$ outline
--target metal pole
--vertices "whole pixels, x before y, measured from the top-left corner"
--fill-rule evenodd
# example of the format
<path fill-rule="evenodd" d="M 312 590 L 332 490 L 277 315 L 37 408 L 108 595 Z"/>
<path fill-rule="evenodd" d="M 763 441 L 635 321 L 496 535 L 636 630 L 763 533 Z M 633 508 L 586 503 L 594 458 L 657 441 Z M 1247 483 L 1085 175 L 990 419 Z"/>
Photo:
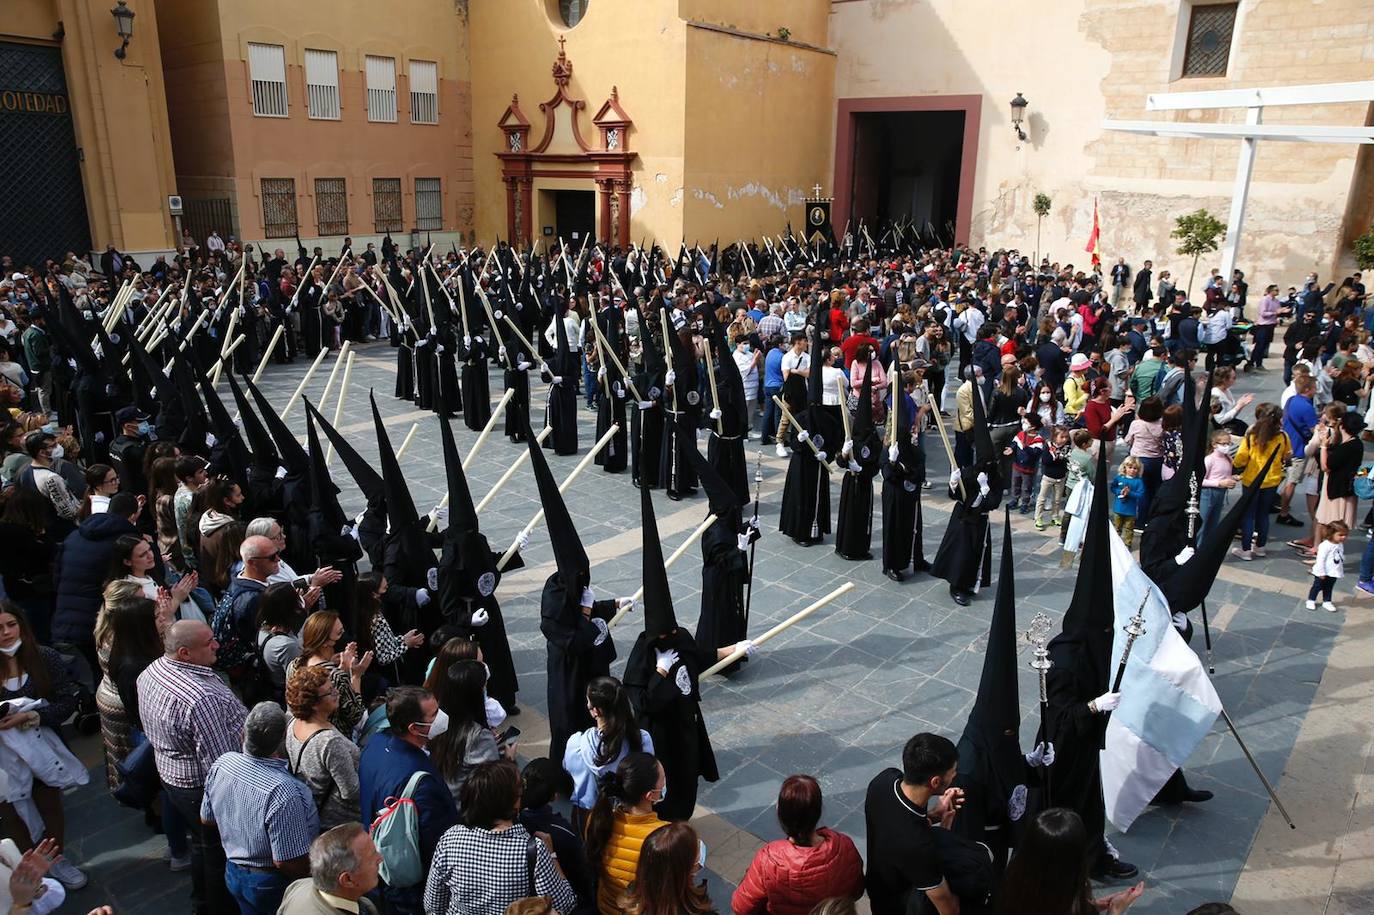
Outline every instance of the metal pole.
<path fill-rule="evenodd" d="M 1273 801 L 1282 816 L 1291 829 L 1297 829 L 1275 790 L 1256 762 L 1229 715 L 1223 706 L 1221 714 L 1232 734 L 1237 741 L 1244 755 L 1268 794 Z"/>

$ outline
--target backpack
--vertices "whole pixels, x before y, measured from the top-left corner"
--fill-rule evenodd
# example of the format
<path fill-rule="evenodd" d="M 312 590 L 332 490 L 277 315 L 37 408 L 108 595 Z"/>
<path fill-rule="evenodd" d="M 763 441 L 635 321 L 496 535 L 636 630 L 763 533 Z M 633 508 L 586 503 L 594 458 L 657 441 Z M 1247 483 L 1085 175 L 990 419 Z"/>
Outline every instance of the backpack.
<path fill-rule="evenodd" d="M 229 675 L 231 685 L 239 694 L 244 704 L 250 708 L 258 702 L 276 699 L 276 692 L 263 655 L 265 645 L 260 647 L 241 638 L 233 619 L 232 591 L 227 589 L 215 608 L 211 624 L 212 632 L 220 645 L 214 667 Z"/>
<path fill-rule="evenodd" d="M 1366 462 L 1358 470 L 1353 481 L 1353 494 L 1360 499 L 1369 499 L 1374 497 L 1374 463 Z"/>
<path fill-rule="evenodd" d="M 419 847 L 419 819 L 413 796 L 420 779 L 429 773 L 418 771 L 411 776 L 399 798 L 388 798 L 386 805 L 370 826 L 369 832 L 382 859 L 379 869 L 380 876 L 389 887 L 400 888 L 418 885 L 424 877 L 424 866 Z"/>

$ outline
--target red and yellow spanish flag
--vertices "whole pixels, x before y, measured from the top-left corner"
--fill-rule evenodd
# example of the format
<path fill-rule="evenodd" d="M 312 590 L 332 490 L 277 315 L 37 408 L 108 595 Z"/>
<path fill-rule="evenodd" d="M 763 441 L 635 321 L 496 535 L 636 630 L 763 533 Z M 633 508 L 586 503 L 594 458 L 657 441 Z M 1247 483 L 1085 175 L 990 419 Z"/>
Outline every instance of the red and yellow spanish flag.
<path fill-rule="evenodd" d="M 1100 225 L 1098 215 L 1097 202 L 1095 198 L 1094 203 L 1093 221 L 1091 232 L 1084 250 L 1091 254 L 1093 267 L 1097 268 L 1101 267 L 1100 248 Z"/>

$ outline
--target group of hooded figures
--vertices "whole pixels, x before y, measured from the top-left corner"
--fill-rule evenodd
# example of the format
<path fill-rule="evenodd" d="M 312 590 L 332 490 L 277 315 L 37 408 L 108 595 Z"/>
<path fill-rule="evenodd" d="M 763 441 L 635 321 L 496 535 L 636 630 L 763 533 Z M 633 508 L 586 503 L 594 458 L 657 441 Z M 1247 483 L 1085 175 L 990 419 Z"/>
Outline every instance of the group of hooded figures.
<path fill-rule="evenodd" d="M 479 642 L 490 672 L 488 693 L 513 711 L 519 685 L 497 593 L 504 572 L 523 566 L 518 549 L 497 553 L 483 535 L 450 423 L 460 413 L 469 429 L 482 430 L 493 417 L 487 367 L 493 355 L 505 371 L 505 434 L 526 444 L 556 563 L 540 597 L 540 629 L 546 640 L 551 757 L 560 761 L 569 736 L 592 725 L 585 698 L 588 682 L 607 673 L 617 654 L 611 628 L 625 601 L 596 598 L 587 555 L 542 450 L 569 455 L 578 451 L 576 377 L 581 365 L 569 344 L 564 299 L 551 294 L 540 305 L 539 288 L 549 279 L 498 247 L 494 271 L 479 267 L 474 255 L 450 260 L 447 277 L 428 261 L 411 258 L 408 283 L 397 259 L 387 265 L 398 395 L 438 414 L 450 503 L 443 531 L 415 506 L 374 398 L 372 408 L 379 453 L 375 466 L 306 399 L 304 447 L 256 385 L 227 373 L 238 422 L 223 404 L 183 318 L 153 353 L 131 331 L 139 316 L 132 313 L 109 335 L 65 296 L 45 306 L 54 343 L 75 368 L 75 390 L 86 420 L 121 403 L 137 403 L 183 451 L 205 455 L 213 471 L 244 482 L 245 512 L 276 517 L 287 532 L 286 558 L 295 568 L 336 567 L 344 577 L 326 590 L 326 601 L 357 632 L 351 604 L 358 564 L 365 557 L 391 584 L 381 599 L 394 629 L 432 633 L 444 625 Z M 719 778 L 700 698 L 699 675 L 747 638 L 747 590 L 752 584 L 751 545 L 758 536 L 757 495 L 748 521 L 747 400 L 713 307 L 672 311 L 657 293 L 647 302 L 613 300 L 594 314 L 598 370 L 597 463 L 610 474 L 630 469 L 640 491 L 643 528 L 643 619 L 622 677 L 667 774 L 668 790 L 661 816 L 690 817 L 700 781 Z M 1120 876 L 1132 872 L 1102 838 L 1105 819 L 1098 759 L 1108 720 L 1088 703 L 1110 691 L 1114 620 L 1107 529 L 1106 459 L 1100 457 L 1074 595 L 1049 652 L 1048 689 L 1037 741 L 1054 748 L 1029 763 L 1021 748 L 1010 514 L 1004 524 L 1000 573 L 978 696 L 960 743 L 960 782 L 969 797 L 955 828 L 1004 855 L 1039 804 L 1075 808 L 1098 841 L 1095 872 Z M 1004 483 L 976 383 L 973 462 L 950 475 L 951 516 L 932 564 L 923 558 L 921 493 L 926 461 L 916 433 L 917 412 L 900 364 L 894 379 L 889 432 L 873 424 L 869 376 L 847 432 L 839 407 L 822 404 L 819 371 L 811 372 L 805 393 L 790 390 L 792 450 L 782 496 L 781 531 L 799 542 L 814 542 L 830 531 L 830 466 L 844 462 L 836 551 L 863 558 L 871 543 L 875 477 L 882 471 L 883 568 L 928 570 L 964 596 L 991 584 L 992 544 L 989 516 L 1001 502 Z M 1164 593 L 1184 638 L 1256 489 L 1249 487 L 1202 549 L 1194 551 L 1189 489 L 1201 481 L 1210 427 L 1192 397 L 1185 398 L 1185 450 L 1179 472 L 1164 483 L 1141 541 L 1142 567 Z M 660 485 L 674 499 L 704 488 L 713 520 L 702 538 L 703 592 L 696 634 L 678 625 L 649 492 Z M 321 432 L 362 494 L 366 508 L 356 515 L 344 511 L 322 447 Z M 528 373 L 536 365 L 549 385 L 544 437 L 533 434 Z M 694 330 L 706 339 L 714 403 L 701 395 Z M 1206 799 L 1178 774 L 1159 794 L 1161 803 Z M 642 362 L 633 374 L 625 322 L 635 316 Z M 234 293 L 227 289 L 208 325 L 222 335 Z M 812 318 L 813 352 L 820 353 L 827 322 L 823 309 Z M 419 680 L 426 658 L 414 652 L 402 679 Z M 710 417 L 707 455 L 696 446 L 697 428 Z"/>

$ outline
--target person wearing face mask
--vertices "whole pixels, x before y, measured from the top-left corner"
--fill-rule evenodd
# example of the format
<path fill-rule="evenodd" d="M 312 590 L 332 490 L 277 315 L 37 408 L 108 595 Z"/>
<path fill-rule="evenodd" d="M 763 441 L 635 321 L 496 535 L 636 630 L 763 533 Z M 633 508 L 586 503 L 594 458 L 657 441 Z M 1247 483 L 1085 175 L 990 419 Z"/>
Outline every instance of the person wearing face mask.
<path fill-rule="evenodd" d="M 597 876 L 597 908 L 604 915 L 617 915 L 619 898 L 635 875 L 642 847 L 648 836 L 667 823 L 655 812 L 655 806 L 662 803 L 668 796 L 667 782 L 663 767 L 653 755 L 643 752 L 629 753 L 613 771 L 605 773 L 599 781 L 598 798 L 588 819 L 585 835 L 588 862 Z"/>
<path fill-rule="evenodd" d="M 458 807 L 428 753 L 428 741 L 441 735 L 448 729 L 448 717 L 432 693 L 420 687 L 394 687 L 386 695 L 388 727 L 370 738 L 361 754 L 359 763 L 360 817 L 363 823 L 371 823 L 396 799 L 405 797 L 413 802 L 417 821 L 417 848 L 420 859 L 428 865 L 435 857 L 436 848 L 447 831 L 458 822 Z M 411 886 L 397 886 L 382 882 L 381 895 L 396 912 L 419 913 L 428 909 L 421 903 L 424 883 L 422 879 Z"/>
<path fill-rule="evenodd" d="M 287 681 L 300 668 L 325 667 L 338 691 L 338 707 L 331 717 L 332 722 L 343 734 L 351 736 L 368 711 L 362 697 L 362 678 L 374 658 L 370 650 L 359 657 L 355 641 L 343 645 L 344 625 L 337 614 L 329 611 L 316 611 L 306 618 L 301 630 L 301 655 L 287 665 Z"/>
<path fill-rule="evenodd" d="M 357 822 L 359 795 L 358 771 L 360 752 L 357 746 L 333 726 L 329 718 L 338 708 L 339 695 L 327 672 L 318 666 L 297 670 L 287 683 L 285 697 L 291 717 L 286 731 L 285 748 L 289 770 L 309 787 L 318 813 L 321 831 L 349 822 Z"/>

